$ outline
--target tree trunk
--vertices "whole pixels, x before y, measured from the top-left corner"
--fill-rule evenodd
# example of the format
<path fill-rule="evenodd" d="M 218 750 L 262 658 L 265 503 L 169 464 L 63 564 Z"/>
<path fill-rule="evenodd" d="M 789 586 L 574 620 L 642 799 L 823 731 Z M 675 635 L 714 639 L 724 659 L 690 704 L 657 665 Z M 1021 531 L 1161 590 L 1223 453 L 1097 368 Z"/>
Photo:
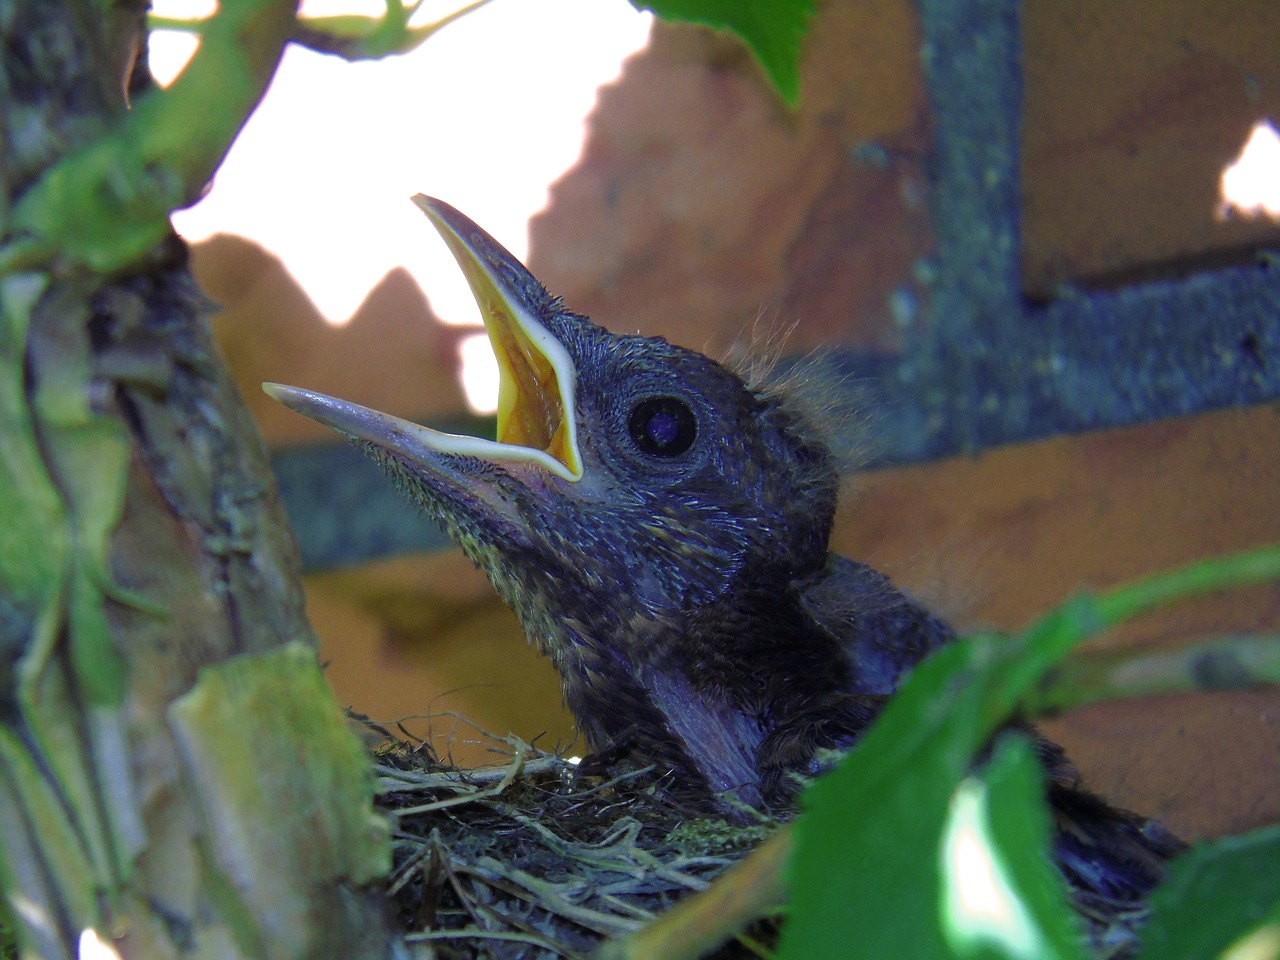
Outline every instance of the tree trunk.
<path fill-rule="evenodd" d="M 224 151 L 193 142 L 151 121 L 181 100 L 136 89 L 131 110 L 124 91 L 143 32 L 142 8 L 103 0 L 0 0 L 0 176 L 4 203 L 0 241 L 0 866 L 0 876 L 23 956 L 74 957 L 83 936 L 109 942 L 123 956 L 295 957 L 384 955 L 390 943 L 371 884 L 389 865 L 389 831 L 372 809 L 372 780 L 364 750 L 344 722 L 320 673 L 300 591 L 297 558 L 259 439 L 212 345 L 206 323 L 209 307 L 187 274 L 185 246 L 155 216 L 197 191 Z M 225 0 L 218 18 L 256 17 L 270 28 L 234 36 L 254 84 L 217 91 L 244 119 L 273 70 L 294 12 L 288 4 Z"/>

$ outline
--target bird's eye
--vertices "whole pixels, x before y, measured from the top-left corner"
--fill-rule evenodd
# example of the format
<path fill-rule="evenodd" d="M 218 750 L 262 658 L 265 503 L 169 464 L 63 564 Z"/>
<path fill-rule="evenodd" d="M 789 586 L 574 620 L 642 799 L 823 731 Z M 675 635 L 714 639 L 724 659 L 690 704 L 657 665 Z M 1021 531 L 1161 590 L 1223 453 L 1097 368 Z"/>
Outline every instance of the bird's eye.
<path fill-rule="evenodd" d="M 628 422 L 630 436 L 638 448 L 646 454 L 663 457 L 675 457 L 689 450 L 696 438 L 696 418 L 690 407 L 680 400 L 670 397 L 653 397 L 640 401 L 631 411 Z"/>

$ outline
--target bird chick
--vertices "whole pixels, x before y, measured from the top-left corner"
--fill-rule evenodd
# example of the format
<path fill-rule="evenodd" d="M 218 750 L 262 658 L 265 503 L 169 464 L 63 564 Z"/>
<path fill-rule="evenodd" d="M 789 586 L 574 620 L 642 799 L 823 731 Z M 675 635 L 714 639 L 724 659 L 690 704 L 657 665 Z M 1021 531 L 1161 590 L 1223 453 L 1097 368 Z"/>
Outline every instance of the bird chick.
<path fill-rule="evenodd" d="M 550 657 L 562 679 L 565 700 L 594 749 L 621 750 L 668 773 L 675 790 L 731 813 L 742 805 L 775 809 L 791 802 L 799 775 L 816 774 L 829 749 L 852 746 L 910 667 L 953 635 L 950 628 L 865 565 L 828 553 L 839 476 L 825 442 L 785 397 L 749 387 L 737 375 L 705 356 L 658 338 L 615 335 L 566 309 L 514 257 L 469 219 L 440 200 L 414 198 L 452 249 L 478 301 L 500 368 L 496 440 L 450 435 L 306 389 L 266 383 L 265 390 L 284 404 L 361 442 L 485 572 L 537 648 Z M 1145 890 L 1159 873 L 1159 857 L 1146 850 L 1142 821 L 1118 814 L 1126 868 L 1141 860 L 1127 886 Z M 1088 872 L 1092 841 L 1077 829 L 1065 854 Z M 1066 768 L 1058 753 L 1046 745 L 1045 760 L 1055 774 Z M 1061 797 L 1063 810 L 1084 809 L 1070 792 Z"/>

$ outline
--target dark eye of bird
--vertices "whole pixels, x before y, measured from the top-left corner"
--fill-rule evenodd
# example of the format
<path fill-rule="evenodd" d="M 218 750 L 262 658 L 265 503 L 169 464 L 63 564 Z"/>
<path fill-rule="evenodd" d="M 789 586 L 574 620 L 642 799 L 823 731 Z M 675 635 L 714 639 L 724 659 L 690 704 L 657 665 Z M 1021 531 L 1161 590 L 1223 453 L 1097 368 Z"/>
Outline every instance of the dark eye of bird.
<path fill-rule="evenodd" d="M 696 438 L 696 419 L 690 407 L 680 400 L 670 397 L 653 397 L 640 401 L 631 411 L 628 422 L 630 436 L 638 448 L 646 454 L 663 457 L 675 457 L 689 450 Z"/>

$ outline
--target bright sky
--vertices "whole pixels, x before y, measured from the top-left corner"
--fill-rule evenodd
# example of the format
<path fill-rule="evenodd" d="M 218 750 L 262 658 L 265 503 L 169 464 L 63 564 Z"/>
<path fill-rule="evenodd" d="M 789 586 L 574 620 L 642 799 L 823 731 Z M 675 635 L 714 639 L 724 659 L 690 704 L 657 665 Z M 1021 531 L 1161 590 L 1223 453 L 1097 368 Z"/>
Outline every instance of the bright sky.
<path fill-rule="evenodd" d="M 173 217 L 176 229 L 192 243 L 222 231 L 252 238 L 279 257 L 329 321 L 343 324 L 387 271 L 401 265 L 413 274 L 440 316 L 449 323 L 479 324 L 474 301 L 450 254 L 410 197 L 419 191 L 444 199 L 476 220 L 521 258 L 527 254 L 527 220 L 546 205 L 548 185 L 576 162 L 598 86 L 616 79 L 623 59 L 646 44 L 651 18 L 622 0 L 496 0 L 440 30 L 412 55 L 352 64 L 290 46 L 268 94 L 239 137 L 205 200 Z M 162 83 L 178 71 L 192 50 L 191 37 L 164 31 L 152 35 L 151 67 Z M 380 14 L 384 0 L 304 0 L 303 12 L 314 15 L 345 13 Z M 154 0 L 156 15 L 191 18 L 210 14 L 211 0 Z M 441 5 L 427 0 L 414 22 L 434 21 L 462 4 Z"/>
<path fill-rule="evenodd" d="M 1222 172 L 1220 216 L 1230 213 L 1251 217 L 1267 216 L 1274 220 L 1280 220 L 1280 133 L 1271 121 L 1264 119 L 1255 124 L 1237 159 Z"/>

